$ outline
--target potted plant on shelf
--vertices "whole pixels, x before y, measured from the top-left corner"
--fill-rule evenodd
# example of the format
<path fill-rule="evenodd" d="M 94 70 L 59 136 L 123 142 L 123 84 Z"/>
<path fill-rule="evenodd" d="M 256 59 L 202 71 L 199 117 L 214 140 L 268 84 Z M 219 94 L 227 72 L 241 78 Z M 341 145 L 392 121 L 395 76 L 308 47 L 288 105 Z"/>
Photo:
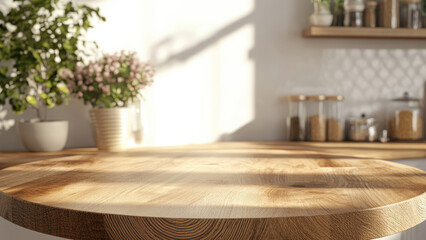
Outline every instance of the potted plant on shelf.
<path fill-rule="evenodd" d="M 70 77 L 77 63 L 82 60 L 82 46 L 87 44 L 82 35 L 91 27 L 90 20 L 94 17 L 105 20 L 100 14 L 98 9 L 94 9 L 84 5 L 77 6 L 71 2 L 66 3 L 58 0 L 14 0 L 18 5 L 11 8 L 7 14 L 0 13 L 0 105 L 10 104 L 12 109 L 17 114 L 21 114 L 30 107 L 37 112 L 37 119 L 19 123 L 18 127 L 23 144 L 31 151 L 55 151 L 62 150 L 66 143 L 68 132 L 68 121 L 48 121 L 46 114 L 47 108 L 67 103 L 69 95 L 65 79 Z"/>
<path fill-rule="evenodd" d="M 423 6 L 422 17 L 422 27 L 425 28 L 426 28 L 426 0 L 421 1 L 423 2 Z"/>
<path fill-rule="evenodd" d="M 312 26 L 330 26 L 332 23 L 333 19 L 333 15 L 331 14 L 330 7 L 331 0 L 311 0 L 314 6 L 314 12 L 310 17 L 310 22 Z"/>
<path fill-rule="evenodd" d="M 100 150 L 120 150 L 125 149 L 130 130 L 129 123 L 129 112 L 128 105 L 141 95 L 140 90 L 153 83 L 154 67 L 149 64 L 140 62 L 135 53 L 127 53 L 123 51 L 112 55 L 105 54 L 102 58 L 83 67 L 77 67 L 73 77 L 68 79 L 68 84 L 69 88 L 77 98 L 82 99 L 85 104 L 89 104 L 94 108 L 90 110 L 90 115 L 94 130 L 97 145 Z"/>
<path fill-rule="evenodd" d="M 336 0 L 332 3 L 334 3 L 334 8 L 333 15 L 332 26 L 344 26 L 344 14 L 345 16 L 344 9 L 344 0 Z"/>

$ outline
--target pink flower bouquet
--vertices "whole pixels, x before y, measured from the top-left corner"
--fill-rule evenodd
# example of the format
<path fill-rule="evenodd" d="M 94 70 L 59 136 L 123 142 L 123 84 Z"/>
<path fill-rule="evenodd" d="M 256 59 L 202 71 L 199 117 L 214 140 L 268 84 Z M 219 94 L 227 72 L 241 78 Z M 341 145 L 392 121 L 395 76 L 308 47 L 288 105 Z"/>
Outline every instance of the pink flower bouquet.
<path fill-rule="evenodd" d="M 112 55 L 105 54 L 102 58 L 83 67 L 77 66 L 73 77 L 68 77 L 68 86 L 71 92 L 78 98 L 83 100 L 85 104 L 90 103 L 93 107 L 102 108 L 126 107 L 131 102 L 140 95 L 140 90 L 152 83 L 155 70 L 153 66 L 147 63 L 140 62 L 135 53 L 127 53 L 123 51 Z"/>

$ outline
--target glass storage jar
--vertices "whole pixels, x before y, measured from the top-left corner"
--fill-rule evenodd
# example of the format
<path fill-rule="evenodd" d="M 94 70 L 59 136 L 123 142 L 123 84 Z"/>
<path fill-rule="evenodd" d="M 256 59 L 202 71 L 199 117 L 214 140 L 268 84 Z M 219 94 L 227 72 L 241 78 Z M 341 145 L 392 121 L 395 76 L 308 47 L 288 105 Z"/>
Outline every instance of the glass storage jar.
<path fill-rule="evenodd" d="M 379 5 L 379 27 L 390 28 L 398 28 L 400 23 L 399 16 L 400 18 L 400 0 L 380 0 Z"/>
<path fill-rule="evenodd" d="M 364 24 L 365 27 L 375 28 L 376 26 L 376 14 L 377 2 L 372 0 L 369 0 L 365 2 L 364 22 Z"/>
<path fill-rule="evenodd" d="M 289 105 L 289 113 L 287 119 L 287 139 L 291 141 L 304 141 L 305 139 L 306 114 L 306 96 L 302 95 L 295 95 L 293 96 L 288 96 L 287 98 Z"/>
<path fill-rule="evenodd" d="M 319 95 L 317 96 L 308 96 L 307 98 L 308 110 L 307 114 L 308 118 L 307 123 L 307 141 L 315 141 L 322 142 L 326 141 L 326 133 L 327 135 L 326 126 L 326 103 L 324 95 Z"/>
<path fill-rule="evenodd" d="M 400 26 L 403 28 L 408 28 L 417 29 L 422 27 L 422 5 L 421 0 L 403 0 L 401 1 L 400 18 Z"/>
<path fill-rule="evenodd" d="M 361 114 L 361 118 L 352 118 L 348 120 L 348 137 L 350 141 L 361 142 L 372 142 L 377 141 L 378 137 L 378 127 L 374 118 L 367 118 L 365 114 Z"/>
<path fill-rule="evenodd" d="M 345 14 L 344 25 L 348 27 L 362 27 L 363 25 L 363 14 L 365 9 L 364 0 L 345 0 L 344 3 Z"/>
<path fill-rule="evenodd" d="M 327 140 L 333 142 L 339 142 L 344 141 L 344 132 L 345 120 L 343 114 L 343 103 L 344 97 L 340 95 L 335 96 L 326 96 L 327 105 L 326 103 L 327 110 L 326 114 L 327 118 Z"/>
<path fill-rule="evenodd" d="M 388 128 L 391 141 L 418 141 L 423 139 L 423 117 L 422 110 L 420 106 L 420 99 L 411 97 L 409 96 L 408 92 L 405 92 L 403 97 L 399 98 L 393 99 L 390 104 L 388 116 Z"/>

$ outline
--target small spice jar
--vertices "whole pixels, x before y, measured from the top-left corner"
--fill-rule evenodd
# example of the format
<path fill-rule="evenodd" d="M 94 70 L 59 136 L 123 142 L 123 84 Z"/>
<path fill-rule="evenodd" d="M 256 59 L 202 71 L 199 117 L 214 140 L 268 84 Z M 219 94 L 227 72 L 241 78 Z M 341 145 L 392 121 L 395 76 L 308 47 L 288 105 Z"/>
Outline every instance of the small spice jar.
<path fill-rule="evenodd" d="M 344 3 L 345 14 L 344 25 L 348 27 L 362 27 L 363 25 L 363 15 L 365 8 L 363 0 L 345 0 Z"/>
<path fill-rule="evenodd" d="M 417 29 L 422 27 L 422 5 L 421 0 L 403 0 L 401 1 L 400 18 L 400 26 L 403 28 L 408 28 Z"/>
<path fill-rule="evenodd" d="M 306 96 L 302 95 L 295 95 L 293 96 L 288 96 L 287 98 L 289 105 L 289 114 L 287 118 L 287 139 L 291 141 L 304 141 L 305 139 L 306 114 Z"/>
<path fill-rule="evenodd" d="M 326 141 L 326 137 L 327 132 L 326 130 L 327 126 L 326 121 L 327 120 L 326 115 L 326 99 L 324 95 L 320 95 L 316 96 L 308 96 L 307 98 L 308 102 L 307 113 L 308 118 L 307 123 L 307 141 L 315 141 L 322 142 Z"/>
<path fill-rule="evenodd" d="M 399 16 L 400 18 L 400 0 L 380 0 L 379 5 L 379 27 L 390 28 L 398 28 L 400 23 Z"/>
<path fill-rule="evenodd" d="M 333 142 L 339 142 L 344 141 L 344 132 L 345 120 L 343 114 L 343 103 L 344 97 L 340 95 L 335 96 L 326 96 L 327 105 L 326 103 L 327 113 L 326 111 L 327 119 L 327 140 Z"/>
<path fill-rule="evenodd" d="M 375 1 L 369 0 L 365 2 L 364 22 L 364 24 L 365 27 L 375 28 L 376 26 L 376 14 L 377 2 Z"/>
<path fill-rule="evenodd" d="M 406 91 L 403 96 L 403 97 L 394 99 L 391 101 L 388 114 L 388 128 L 390 135 L 390 139 L 393 141 L 419 141 L 423 139 L 423 121 L 422 110 L 420 106 L 420 99 L 411 97 L 409 95 Z"/>

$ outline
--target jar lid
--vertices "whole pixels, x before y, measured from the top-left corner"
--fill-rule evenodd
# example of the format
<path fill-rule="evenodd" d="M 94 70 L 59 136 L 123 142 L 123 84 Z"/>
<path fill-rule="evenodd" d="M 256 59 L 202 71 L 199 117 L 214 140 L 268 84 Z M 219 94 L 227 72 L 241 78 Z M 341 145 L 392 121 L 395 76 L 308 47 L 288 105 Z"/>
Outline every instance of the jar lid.
<path fill-rule="evenodd" d="M 367 118 L 365 114 L 363 113 L 360 118 L 353 118 L 349 119 L 349 124 L 352 125 L 358 126 L 359 125 L 363 125 L 370 126 L 375 124 L 375 119 L 373 118 Z"/>
<path fill-rule="evenodd" d="M 373 7 L 374 5 L 374 7 L 378 5 L 376 1 L 366 1 L 365 4 L 365 6 L 369 6 Z"/>
<path fill-rule="evenodd" d="M 304 95 L 290 95 L 292 96 L 287 96 L 288 101 L 304 101 L 306 100 L 306 96 Z"/>
<path fill-rule="evenodd" d="M 344 96 L 342 95 L 337 95 L 333 96 L 326 96 L 326 100 L 331 101 L 342 101 L 344 100 Z"/>
<path fill-rule="evenodd" d="M 326 100 L 326 97 L 323 95 L 317 95 L 313 96 L 307 96 L 307 100 L 310 101 L 322 101 Z"/>
<path fill-rule="evenodd" d="M 418 102 L 421 100 L 418 98 L 410 97 L 408 92 L 404 92 L 403 97 L 399 98 L 392 99 L 392 101 L 408 102 L 412 102 L 414 101 Z"/>

